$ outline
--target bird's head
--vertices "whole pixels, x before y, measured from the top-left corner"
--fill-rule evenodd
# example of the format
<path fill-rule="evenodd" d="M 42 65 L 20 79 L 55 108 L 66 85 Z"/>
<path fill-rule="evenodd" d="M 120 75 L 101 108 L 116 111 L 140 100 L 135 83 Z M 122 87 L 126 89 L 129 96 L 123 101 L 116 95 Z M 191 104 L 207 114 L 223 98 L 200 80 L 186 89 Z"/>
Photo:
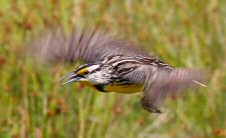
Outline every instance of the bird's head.
<path fill-rule="evenodd" d="M 92 85 L 104 84 L 109 82 L 108 79 L 107 79 L 110 74 L 107 71 L 106 66 L 103 66 L 99 64 L 85 64 L 76 68 L 75 70 L 61 78 L 60 80 L 62 81 L 66 79 L 67 80 L 63 82 L 62 85 L 69 84 L 73 82 L 81 82 L 90 83 Z"/>

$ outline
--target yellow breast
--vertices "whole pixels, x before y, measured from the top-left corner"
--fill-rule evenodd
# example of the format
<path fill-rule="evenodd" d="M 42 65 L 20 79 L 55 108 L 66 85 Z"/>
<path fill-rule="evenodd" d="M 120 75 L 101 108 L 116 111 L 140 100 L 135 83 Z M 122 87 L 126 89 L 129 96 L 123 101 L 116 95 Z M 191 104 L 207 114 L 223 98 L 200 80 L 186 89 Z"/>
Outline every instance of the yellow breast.
<path fill-rule="evenodd" d="M 141 92 L 143 91 L 143 86 L 138 84 L 129 84 L 131 85 L 126 84 L 122 84 L 116 82 L 103 86 L 103 90 L 107 92 L 113 92 L 127 94 Z M 84 82 L 79 82 L 86 85 L 97 90 L 99 90 L 88 81 Z"/>
<path fill-rule="evenodd" d="M 126 94 L 141 92 L 143 91 L 143 86 L 141 85 L 136 84 L 126 85 L 119 85 L 115 83 L 114 83 L 104 86 L 104 90 L 110 92 L 114 92 Z"/>

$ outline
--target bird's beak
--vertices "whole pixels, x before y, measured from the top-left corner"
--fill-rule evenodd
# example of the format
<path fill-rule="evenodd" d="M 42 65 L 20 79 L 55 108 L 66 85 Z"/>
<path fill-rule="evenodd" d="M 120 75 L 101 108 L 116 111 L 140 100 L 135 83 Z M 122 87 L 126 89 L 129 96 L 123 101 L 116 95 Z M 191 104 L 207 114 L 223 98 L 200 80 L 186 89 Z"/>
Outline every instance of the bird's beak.
<path fill-rule="evenodd" d="M 60 81 L 63 83 L 61 85 L 69 84 L 73 82 L 77 82 L 82 78 L 80 77 L 76 74 L 73 72 L 70 73 L 61 78 L 60 77 Z M 68 80 L 63 82 L 63 80 L 64 80 L 66 79 Z"/>

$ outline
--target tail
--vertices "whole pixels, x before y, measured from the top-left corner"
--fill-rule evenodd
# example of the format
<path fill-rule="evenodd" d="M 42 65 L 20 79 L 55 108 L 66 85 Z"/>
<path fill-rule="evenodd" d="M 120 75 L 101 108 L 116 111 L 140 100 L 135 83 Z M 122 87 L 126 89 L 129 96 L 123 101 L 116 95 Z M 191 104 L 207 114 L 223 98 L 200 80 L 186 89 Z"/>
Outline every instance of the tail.
<path fill-rule="evenodd" d="M 178 68 L 180 69 L 176 69 L 171 72 L 169 78 L 169 89 L 171 89 L 173 91 L 181 91 L 182 89 L 186 89 L 190 87 L 198 87 L 196 86 L 208 87 L 203 83 L 205 79 L 203 73 L 204 75 L 204 72 L 200 70 L 190 69 Z"/>

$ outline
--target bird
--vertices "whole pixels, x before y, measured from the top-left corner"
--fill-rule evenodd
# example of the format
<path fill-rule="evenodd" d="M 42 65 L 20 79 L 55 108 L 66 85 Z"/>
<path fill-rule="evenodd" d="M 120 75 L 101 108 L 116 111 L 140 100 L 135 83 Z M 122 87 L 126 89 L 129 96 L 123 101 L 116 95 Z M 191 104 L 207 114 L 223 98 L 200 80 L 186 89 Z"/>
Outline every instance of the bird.
<path fill-rule="evenodd" d="M 69 73 L 61 78 L 60 77 L 61 86 L 78 82 L 86 85 L 98 91 L 105 93 L 113 92 L 127 94 L 142 92 L 143 94 L 141 100 L 141 104 L 144 109 L 151 113 L 162 113 L 161 109 L 167 96 L 173 94 L 184 91 L 194 85 L 200 85 L 206 87 L 205 83 L 202 83 L 203 79 L 202 73 L 200 70 L 184 68 L 176 68 L 162 61 L 142 48 L 138 45 L 130 41 L 118 37 L 96 27 L 96 28 L 90 30 L 73 28 L 69 34 L 67 34 L 61 29 L 51 29 L 41 35 L 28 43 L 30 51 L 34 57 L 35 54 L 37 59 L 43 59 L 46 63 L 62 61 L 70 63 L 74 65 L 77 61 L 81 61 L 84 63 L 77 67 Z"/>

